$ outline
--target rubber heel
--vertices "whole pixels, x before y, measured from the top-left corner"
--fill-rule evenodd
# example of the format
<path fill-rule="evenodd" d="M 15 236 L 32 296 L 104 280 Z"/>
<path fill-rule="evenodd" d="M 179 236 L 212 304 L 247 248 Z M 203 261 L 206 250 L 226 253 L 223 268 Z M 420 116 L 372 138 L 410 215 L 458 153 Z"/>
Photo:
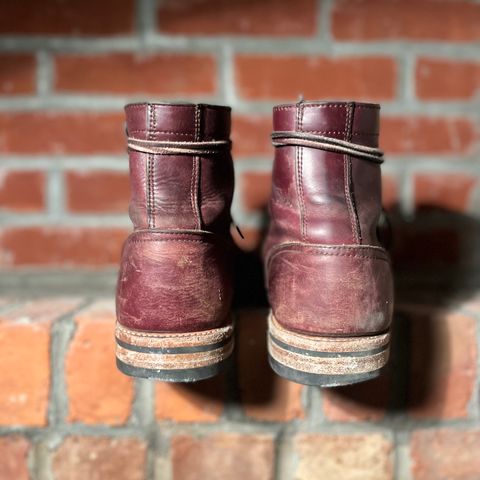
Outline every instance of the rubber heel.
<path fill-rule="evenodd" d="M 125 374 L 130 376 L 153 379 L 170 382 L 193 382 L 209 378 L 219 373 L 224 369 L 227 360 L 232 353 L 234 345 L 233 332 L 233 325 L 205 331 L 182 333 L 160 333 L 134 330 L 117 323 L 116 328 L 116 360 L 118 369 Z"/>
<path fill-rule="evenodd" d="M 269 321 L 268 348 L 270 365 L 277 374 L 297 383 L 326 387 L 342 386 L 363 382 L 378 377 L 382 372 L 389 359 L 390 344 L 390 332 L 377 335 L 353 337 L 330 337 L 306 335 L 290 331 L 284 328 L 270 314 Z"/>

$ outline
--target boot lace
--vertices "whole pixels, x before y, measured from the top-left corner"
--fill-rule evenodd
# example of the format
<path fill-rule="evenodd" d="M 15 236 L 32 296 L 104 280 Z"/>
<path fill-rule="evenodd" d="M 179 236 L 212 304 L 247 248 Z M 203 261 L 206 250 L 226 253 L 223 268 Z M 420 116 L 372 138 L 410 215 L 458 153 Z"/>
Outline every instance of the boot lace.
<path fill-rule="evenodd" d="M 342 153 L 350 155 L 374 162 L 379 164 L 383 163 L 384 152 L 377 148 L 360 145 L 350 142 L 334 138 L 313 134 L 301 132 L 281 131 L 272 133 L 272 143 L 275 147 L 292 146 L 309 147 L 338 153 Z"/>

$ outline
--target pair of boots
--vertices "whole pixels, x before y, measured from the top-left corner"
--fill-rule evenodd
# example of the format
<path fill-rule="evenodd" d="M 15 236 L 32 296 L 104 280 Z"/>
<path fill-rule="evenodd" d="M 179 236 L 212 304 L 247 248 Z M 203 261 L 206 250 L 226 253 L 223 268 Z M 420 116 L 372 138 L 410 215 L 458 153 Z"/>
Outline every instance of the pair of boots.
<path fill-rule="evenodd" d="M 378 376 L 388 359 L 393 299 L 392 273 L 388 256 L 380 241 L 382 152 L 378 149 L 379 105 L 362 103 L 303 102 L 278 106 L 273 109 L 273 144 L 275 148 L 272 191 L 269 206 L 271 222 L 263 249 L 266 281 L 270 305 L 268 345 L 270 365 L 279 375 L 303 384 L 334 386 L 359 382 Z M 118 368 L 129 375 L 176 382 L 196 381 L 216 375 L 224 366 L 234 347 L 231 307 L 232 291 L 232 252 L 230 209 L 234 185 L 233 163 L 230 153 L 230 107 L 202 104 L 143 103 L 126 105 L 127 129 L 132 195 L 129 211 L 135 229 L 124 245 L 117 289 L 116 355 Z"/>

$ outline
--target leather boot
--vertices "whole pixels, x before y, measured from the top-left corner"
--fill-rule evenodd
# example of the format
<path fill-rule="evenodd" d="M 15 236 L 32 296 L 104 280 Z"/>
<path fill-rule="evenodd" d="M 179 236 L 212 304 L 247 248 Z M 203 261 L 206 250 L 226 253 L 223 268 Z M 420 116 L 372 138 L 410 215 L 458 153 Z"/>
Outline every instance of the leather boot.
<path fill-rule="evenodd" d="M 275 107 L 273 112 L 275 157 L 273 171 L 273 189 L 270 202 L 271 223 L 264 248 L 266 279 L 271 310 L 269 321 L 269 357 L 272 368 L 280 375 L 299 383 L 324 386 L 335 386 L 360 382 L 377 376 L 388 361 L 390 329 L 393 306 L 393 283 L 389 257 L 379 239 L 378 227 L 381 216 L 381 173 L 382 153 L 378 148 L 379 120 L 379 105 L 359 103 L 303 102 Z"/>
<path fill-rule="evenodd" d="M 126 105 L 126 117 L 131 187 L 130 217 L 135 228 L 124 244 L 117 288 L 116 356 L 118 368 L 127 375 L 177 382 L 195 381 L 213 376 L 220 371 L 233 350 L 232 323 L 230 312 L 232 293 L 230 210 L 233 192 L 233 165 L 230 153 L 230 108 L 221 106 L 159 103 L 142 103 Z"/>

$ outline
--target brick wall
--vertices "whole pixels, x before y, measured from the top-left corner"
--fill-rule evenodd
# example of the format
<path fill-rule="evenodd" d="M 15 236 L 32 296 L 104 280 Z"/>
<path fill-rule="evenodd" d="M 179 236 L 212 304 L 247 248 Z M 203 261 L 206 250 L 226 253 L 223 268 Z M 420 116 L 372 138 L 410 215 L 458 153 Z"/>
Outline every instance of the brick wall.
<path fill-rule="evenodd" d="M 480 305 L 478 297 L 446 308 L 435 305 L 401 305 L 397 310 L 393 359 L 387 374 L 375 381 L 355 386 L 333 389 L 308 388 L 279 378 L 268 367 L 266 347 L 266 309 L 237 311 L 236 356 L 225 375 L 193 385 L 179 385 L 130 379 L 117 371 L 114 362 L 114 308 L 112 299 L 92 299 L 74 296 L 25 300 L 2 298 L 0 309 L 0 363 L 0 476 L 2 480 L 46 479 L 154 479 L 165 480 L 202 479 L 301 480 L 324 479 L 471 479 L 478 478 L 480 438 L 477 370 Z"/>
<path fill-rule="evenodd" d="M 480 4 L 474 0 L 260 0 L 158 0 L 42 1 L 5 1 L 0 18 L 0 269 L 0 289 L 10 293 L 0 301 L 0 480 L 99 478 L 178 480 L 229 478 L 310 480 L 318 478 L 413 479 L 465 479 L 479 476 L 480 420 L 479 386 L 480 306 L 480 164 L 479 160 L 480 80 Z M 393 255 L 398 289 L 393 359 L 389 373 L 382 379 L 355 387 L 323 391 L 291 384 L 274 376 L 266 364 L 264 296 L 257 252 L 265 225 L 272 153 L 269 139 L 272 105 L 297 100 L 300 94 L 309 99 L 345 99 L 375 101 L 382 103 L 381 145 L 388 155 L 384 167 L 383 198 L 394 228 Z M 113 362 L 113 302 L 81 296 L 92 284 L 110 292 L 122 242 L 130 229 L 127 210 L 129 195 L 122 106 L 131 100 L 186 100 L 230 104 L 233 108 L 233 138 L 237 182 L 233 215 L 247 239 L 235 238 L 242 250 L 238 268 L 237 357 L 225 377 L 193 386 L 173 386 L 130 380 L 116 372 Z M 25 291 L 59 293 L 69 284 L 76 297 L 21 299 Z"/>

